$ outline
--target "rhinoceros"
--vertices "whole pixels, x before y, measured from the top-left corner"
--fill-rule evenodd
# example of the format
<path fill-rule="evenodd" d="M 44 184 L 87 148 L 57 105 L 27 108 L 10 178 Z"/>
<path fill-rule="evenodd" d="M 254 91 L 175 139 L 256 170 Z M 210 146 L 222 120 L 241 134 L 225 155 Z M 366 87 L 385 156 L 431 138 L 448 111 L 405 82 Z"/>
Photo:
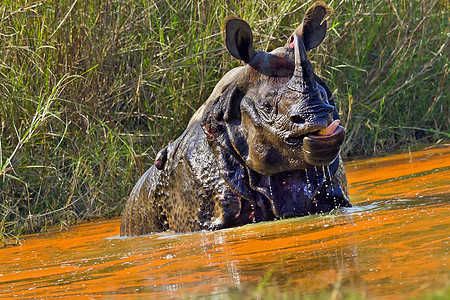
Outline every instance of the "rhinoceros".
<path fill-rule="evenodd" d="M 345 170 L 339 152 L 345 136 L 345 129 L 339 125 L 339 116 L 330 88 L 315 74 L 306 52 L 318 46 L 324 39 L 327 28 L 324 18 L 329 8 L 320 1 L 308 8 L 302 23 L 292 34 L 285 45 L 270 52 L 254 50 L 252 31 L 246 22 L 236 17 L 227 18 L 224 28 L 226 48 L 233 57 L 243 61 L 245 65 L 230 70 L 218 83 L 205 103 L 195 112 L 182 135 L 159 152 L 154 165 L 145 172 L 134 187 L 128 199 L 123 215 L 120 231 L 122 236 L 138 235 L 169 230 L 181 232 L 227 228 L 256 222 L 303 216 L 316 213 L 328 212 L 336 208 L 350 206 Z"/>

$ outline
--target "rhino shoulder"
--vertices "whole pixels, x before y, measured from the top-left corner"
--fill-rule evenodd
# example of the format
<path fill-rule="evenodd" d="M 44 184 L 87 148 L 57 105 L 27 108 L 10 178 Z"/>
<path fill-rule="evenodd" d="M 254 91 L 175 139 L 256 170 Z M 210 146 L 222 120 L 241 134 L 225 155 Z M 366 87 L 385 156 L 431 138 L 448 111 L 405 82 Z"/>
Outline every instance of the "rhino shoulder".
<path fill-rule="evenodd" d="M 238 79 L 239 75 L 245 67 L 244 66 L 234 68 L 226 73 L 222 79 L 217 83 L 213 90 L 211 94 L 205 102 L 194 114 L 191 118 L 188 125 L 189 126 L 194 123 L 201 122 L 204 111 L 208 109 L 211 105 L 214 100 L 221 95 L 226 88 L 228 86 L 234 82 Z"/>

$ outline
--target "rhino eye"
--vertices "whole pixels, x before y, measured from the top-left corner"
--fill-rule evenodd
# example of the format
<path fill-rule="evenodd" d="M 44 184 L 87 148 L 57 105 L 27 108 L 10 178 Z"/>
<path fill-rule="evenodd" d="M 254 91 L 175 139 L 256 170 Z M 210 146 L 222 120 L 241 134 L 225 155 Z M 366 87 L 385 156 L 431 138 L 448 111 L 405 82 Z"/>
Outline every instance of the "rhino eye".
<path fill-rule="evenodd" d="M 263 104 L 262 105 L 262 109 L 267 113 L 272 113 L 274 108 L 274 106 L 273 102 L 278 94 L 278 91 L 276 90 L 271 90 L 267 92 L 264 98 L 265 100 Z"/>
<path fill-rule="evenodd" d="M 263 104 L 263 108 L 265 112 L 269 113 L 272 112 L 273 106 L 271 103 L 267 102 Z"/>

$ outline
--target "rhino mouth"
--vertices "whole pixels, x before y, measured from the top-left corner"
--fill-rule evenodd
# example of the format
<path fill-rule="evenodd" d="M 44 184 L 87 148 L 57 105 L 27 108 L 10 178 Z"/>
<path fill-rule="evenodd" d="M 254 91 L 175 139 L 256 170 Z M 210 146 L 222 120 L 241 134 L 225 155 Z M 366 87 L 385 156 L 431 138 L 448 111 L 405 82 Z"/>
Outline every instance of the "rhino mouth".
<path fill-rule="evenodd" d="M 303 145 L 303 141 L 306 136 L 306 134 L 301 134 L 303 135 L 294 136 L 296 135 L 291 135 L 287 137 L 284 139 L 285 143 L 289 145 L 297 148 Z"/>
<path fill-rule="evenodd" d="M 303 146 L 302 150 L 306 162 L 311 165 L 318 166 L 323 166 L 331 164 L 339 154 L 340 148 L 343 143 L 345 136 L 345 129 L 339 125 L 339 120 L 334 120 L 326 129 L 316 132 L 307 134 L 303 139 Z"/>

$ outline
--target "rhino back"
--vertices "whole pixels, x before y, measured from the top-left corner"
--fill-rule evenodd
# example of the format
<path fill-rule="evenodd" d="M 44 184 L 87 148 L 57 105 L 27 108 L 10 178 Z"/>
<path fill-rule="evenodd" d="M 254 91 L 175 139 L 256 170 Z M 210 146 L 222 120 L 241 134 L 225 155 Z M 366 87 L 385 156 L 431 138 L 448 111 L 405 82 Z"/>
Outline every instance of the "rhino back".
<path fill-rule="evenodd" d="M 129 197 L 123 213 L 122 218 L 120 233 L 123 236 L 141 235 L 151 232 L 159 232 L 165 230 L 165 221 L 163 218 L 161 206 L 157 205 L 157 198 L 156 194 L 162 173 L 153 166 L 143 174 L 134 187 Z"/>

